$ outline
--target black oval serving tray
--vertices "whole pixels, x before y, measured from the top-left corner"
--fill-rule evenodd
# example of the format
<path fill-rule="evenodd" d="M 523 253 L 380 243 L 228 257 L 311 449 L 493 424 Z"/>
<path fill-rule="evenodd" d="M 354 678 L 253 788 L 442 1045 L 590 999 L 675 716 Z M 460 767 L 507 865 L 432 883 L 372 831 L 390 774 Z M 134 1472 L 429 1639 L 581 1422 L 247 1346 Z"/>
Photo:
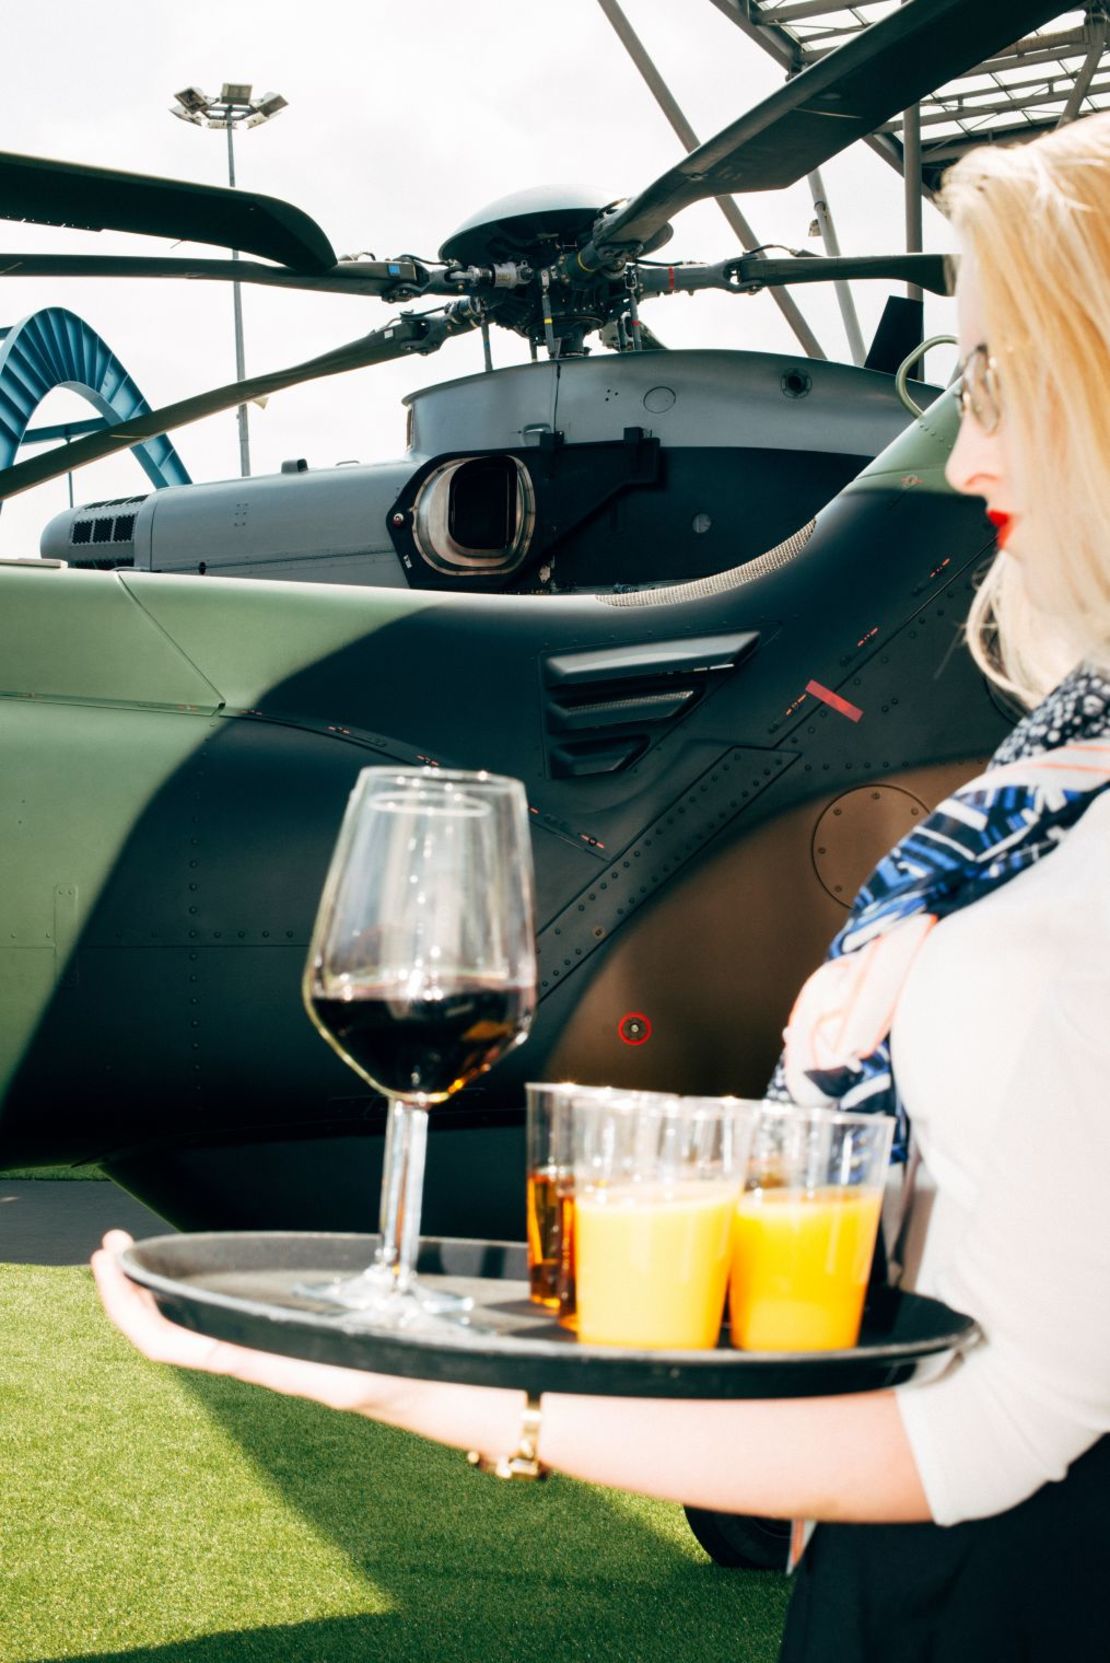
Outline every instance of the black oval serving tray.
<path fill-rule="evenodd" d="M 373 1235 L 269 1232 L 182 1234 L 148 1239 L 124 1251 L 121 1264 L 130 1278 L 150 1289 L 165 1316 L 188 1329 L 253 1348 L 330 1364 L 418 1378 L 591 1395 L 702 1398 L 800 1397 L 876 1390 L 933 1377 L 979 1337 L 974 1322 L 930 1297 L 891 1293 L 881 1317 L 867 1316 L 858 1346 L 849 1350 L 809 1353 L 741 1352 L 724 1342 L 709 1351 L 641 1351 L 581 1344 L 529 1300 L 524 1244 L 444 1238 L 423 1241 L 418 1266 L 422 1279 L 474 1297 L 473 1327 L 438 1327 L 434 1333 L 398 1333 L 368 1328 L 364 1319 L 296 1292 L 300 1286 L 363 1270 L 372 1258 L 378 1239 Z"/>

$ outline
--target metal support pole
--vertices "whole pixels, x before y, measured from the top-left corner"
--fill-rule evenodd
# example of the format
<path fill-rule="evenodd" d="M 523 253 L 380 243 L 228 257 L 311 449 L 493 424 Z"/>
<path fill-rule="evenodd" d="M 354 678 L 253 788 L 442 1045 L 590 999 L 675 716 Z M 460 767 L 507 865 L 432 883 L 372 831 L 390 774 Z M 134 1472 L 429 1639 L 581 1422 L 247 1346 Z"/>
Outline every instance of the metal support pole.
<path fill-rule="evenodd" d="M 693 151 L 699 144 L 698 138 L 621 9 L 616 0 L 599 0 L 600 6 L 687 152 Z M 784 290 L 776 288 L 769 292 L 807 355 L 822 360 L 826 356 L 804 316 L 791 296 Z M 720 196 L 715 199 L 728 224 L 745 250 L 750 251 L 760 246 L 758 238 L 731 196 Z"/>
<path fill-rule="evenodd" d="M 242 316 L 241 287 L 238 282 L 233 282 L 233 298 L 236 362 L 236 375 L 238 380 L 245 379 L 245 361 Z M 240 404 L 237 413 L 241 469 L 242 478 L 249 477 L 251 472 L 249 446 L 248 415 L 246 404 Z M 227 125 L 229 186 L 234 188 L 236 183 L 234 161 L 233 141 L 234 123 L 229 108 Z M 232 261 L 239 261 L 238 250 L 231 250 Z"/>
<path fill-rule="evenodd" d="M 1086 60 L 1077 76 L 1075 84 L 1066 106 L 1056 126 L 1061 127 L 1074 121 L 1079 114 L 1083 101 L 1089 90 L 1107 41 L 1108 21 L 1104 17 L 1093 19 L 1090 24 L 1090 46 Z"/>
<path fill-rule="evenodd" d="M 904 113 L 902 140 L 905 201 L 906 250 L 911 253 L 922 252 L 922 165 L 920 107 L 916 105 Z M 924 298 L 920 285 L 907 284 L 907 297 L 916 300 Z"/>
<path fill-rule="evenodd" d="M 815 168 L 808 176 L 815 216 L 826 252 L 830 257 L 838 257 L 841 252 L 826 195 L 820 170 Z M 862 367 L 866 356 L 862 335 L 849 283 L 838 281 L 834 284 L 853 363 Z"/>

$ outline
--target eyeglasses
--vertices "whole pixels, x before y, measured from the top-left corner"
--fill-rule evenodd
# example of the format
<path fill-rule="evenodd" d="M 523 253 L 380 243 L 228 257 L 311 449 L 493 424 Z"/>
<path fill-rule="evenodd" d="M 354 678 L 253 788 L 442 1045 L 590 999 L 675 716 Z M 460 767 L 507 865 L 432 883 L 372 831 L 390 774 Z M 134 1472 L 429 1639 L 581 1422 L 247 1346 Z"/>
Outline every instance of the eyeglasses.
<path fill-rule="evenodd" d="M 962 418 L 971 415 L 985 434 L 992 435 L 998 430 L 1002 420 L 1002 407 L 997 364 L 986 343 L 979 343 L 968 355 L 956 384 L 957 400 Z"/>

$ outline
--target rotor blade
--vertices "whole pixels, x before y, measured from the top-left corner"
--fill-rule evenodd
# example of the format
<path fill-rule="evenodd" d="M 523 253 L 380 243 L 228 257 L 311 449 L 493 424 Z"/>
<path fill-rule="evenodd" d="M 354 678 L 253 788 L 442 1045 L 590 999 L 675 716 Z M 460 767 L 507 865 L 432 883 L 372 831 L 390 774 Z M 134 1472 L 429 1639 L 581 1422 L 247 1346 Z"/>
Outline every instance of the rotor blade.
<path fill-rule="evenodd" d="M 955 262 L 953 256 L 913 253 L 901 255 L 783 258 L 747 257 L 737 262 L 736 280 L 741 287 L 750 282 L 758 287 L 812 282 L 883 278 L 914 283 L 941 295 L 954 294 Z"/>
<path fill-rule="evenodd" d="M 782 188 L 794 182 L 925 95 L 1059 12 L 1058 0 L 907 0 L 906 4 L 861 31 L 840 48 L 825 55 L 672 168 L 598 226 L 579 259 L 587 270 L 605 262 L 602 249 L 642 246 L 679 210 L 708 196 Z"/>
<path fill-rule="evenodd" d="M 385 327 L 320 356 L 282 370 L 238 381 L 154 410 L 0 471 L 0 501 L 133 445 L 208 416 L 304 382 L 382 363 L 412 353 L 429 353 L 438 349 L 448 337 L 476 326 L 480 312 L 465 299 L 440 315 L 402 316 Z"/>
<path fill-rule="evenodd" d="M 669 266 L 641 263 L 635 267 L 638 285 L 644 298 L 671 293 L 718 289 L 738 294 L 749 294 L 782 285 L 861 279 L 877 279 L 912 281 L 944 296 L 954 292 L 955 257 L 950 255 L 910 254 L 832 257 L 803 255 L 774 258 L 754 253 L 707 265 L 691 263 Z"/>
<path fill-rule="evenodd" d="M 283 267 L 263 265 L 251 261 L 211 260 L 202 258 L 62 255 L 15 252 L 0 255 L 0 277 L 127 277 L 230 281 L 293 289 L 355 294 L 394 298 L 400 290 L 420 291 L 427 277 L 426 270 L 410 259 L 391 261 L 354 260 L 339 263 L 320 274 L 299 273 Z"/>
<path fill-rule="evenodd" d="M 78 164 L 0 152 L 0 218 L 93 230 L 110 229 L 218 245 L 269 258 L 299 271 L 322 271 L 334 266 L 337 258 L 324 232 L 305 212 L 279 199 L 254 193 Z"/>

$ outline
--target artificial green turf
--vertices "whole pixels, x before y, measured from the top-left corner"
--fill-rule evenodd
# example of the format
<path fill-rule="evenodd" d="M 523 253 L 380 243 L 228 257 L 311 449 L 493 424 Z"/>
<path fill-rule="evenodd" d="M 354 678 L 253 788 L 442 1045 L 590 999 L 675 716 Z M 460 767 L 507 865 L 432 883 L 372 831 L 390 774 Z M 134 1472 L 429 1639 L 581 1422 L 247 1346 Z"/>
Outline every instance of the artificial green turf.
<path fill-rule="evenodd" d="M 81 1166 L 49 1166 L 24 1169 L 20 1168 L 0 1171 L 0 1178 L 19 1180 L 75 1181 L 80 1180 L 107 1181 L 105 1174 L 95 1164 Z"/>
<path fill-rule="evenodd" d="M 138 1357 L 101 1317 L 85 1269 L 0 1266 L 2 1461 L 0 1475 L 0 1663 L 41 1663 L 60 1658 L 95 1663 L 401 1663 L 678 1663 L 773 1663 L 786 1603 L 783 1577 L 723 1571 L 707 1562 L 678 1509 L 554 1478 L 542 1486 L 502 1485 L 469 1471 L 460 1455 L 363 1421 L 229 1382 L 156 1367 Z"/>

